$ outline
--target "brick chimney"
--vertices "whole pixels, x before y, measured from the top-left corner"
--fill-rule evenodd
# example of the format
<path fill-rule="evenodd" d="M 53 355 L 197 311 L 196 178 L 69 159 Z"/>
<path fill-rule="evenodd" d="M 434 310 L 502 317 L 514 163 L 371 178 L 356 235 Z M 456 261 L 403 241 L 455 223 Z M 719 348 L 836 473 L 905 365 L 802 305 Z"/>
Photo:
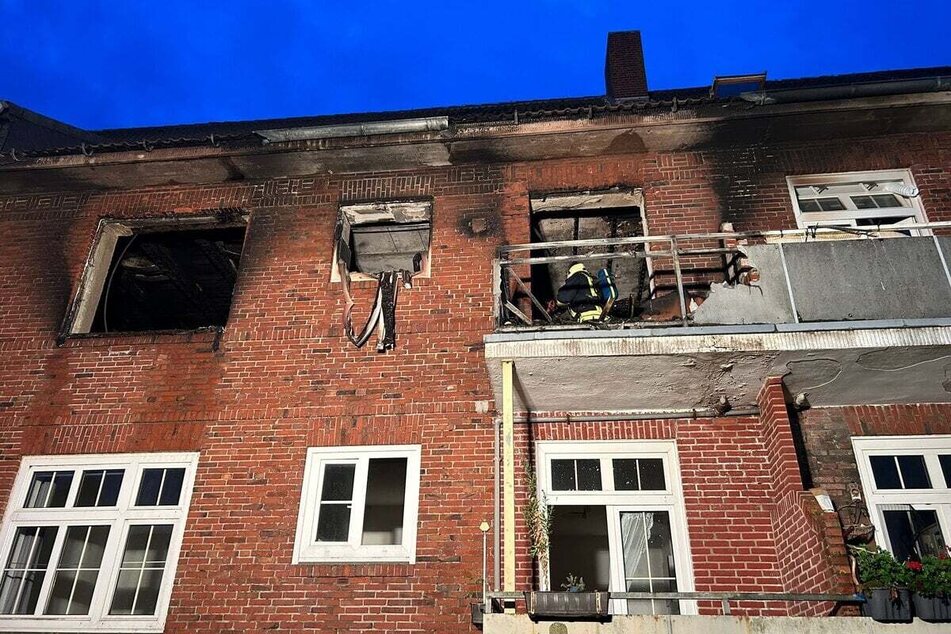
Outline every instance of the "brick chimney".
<path fill-rule="evenodd" d="M 626 99 L 647 98 L 648 94 L 647 82 L 640 31 L 635 31 L 610 32 L 608 36 L 605 69 L 606 93 L 611 100 Z"/>

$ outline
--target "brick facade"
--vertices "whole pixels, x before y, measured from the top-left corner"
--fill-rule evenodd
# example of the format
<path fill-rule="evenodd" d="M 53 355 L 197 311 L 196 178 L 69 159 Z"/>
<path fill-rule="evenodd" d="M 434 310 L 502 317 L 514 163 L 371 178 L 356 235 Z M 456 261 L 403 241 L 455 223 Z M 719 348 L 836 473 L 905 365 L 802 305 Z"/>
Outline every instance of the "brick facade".
<path fill-rule="evenodd" d="M 416 631 L 457 632 L 469 629 L 469 603 L 479 597 L 482 564 L 480 522 L 492 519 L 493 412 L 480 413 L 480 403 L 494 400 L 485 368 L 482 337 L 492 329 L 491 262 L 500 244 L 528 242 L 529 192 L 595 189 L 621 184 L 643 187 L 649 234 L 715 231 L 726 220 L 739 230 L 794 227 L 785 176 L 794 174 L 910 167 L 930 220 L 951 220 L 951 134 L 931 134 L 684 152 L 436 168 L 404 173 L 313 177 L 195 187 L 176 186 L 103 192 L 57 192 L 0 198 L 0 500 L 5 504 L 22 455 L 190 450 L 201 454 L 166 631 L 200 633 L 311 630 L 326 632 Z M 677 440 L 697 590 L 847 591 L 840 534 L 799 480 L 792 435 L 776 382 L 766 385 L 760 417 L 535 425 L 533 439 L 665 438 Z M 251 216 L 230 318 L 224 332 L 90 337 L 56 343 L 101 217 L 138 218 L 191 214 L 220 208 L 242 208 Z M 315 446 L 421 443 L 422 467 L 416 565 L 291 565 L 306 447 Z M 413 197 L 433 199 L 432 274 L 399 297 L 397 350 L 387 355 L 352 348 L 344 337 L 339 316 L 344 299 L 330 280 L 333 227 L 340 202 Z M 901 408 L 815 409 L 800 416 L 814 481 L 839 499 L 855 468 L 847 436 L 860 433 L 949 433 L 949 406 L 914 405 Z M 740 608 L 754 614 L 786 614 L 786 606 L 748 604 Z M 531 563 L 527 555 L 517 560 L 520 584 L 530 579 Z M 527 456 L 528 427 L 519 426 L 518 460 Z M 489 231 L 474 235 L 468 227 L 472 218 L 486 218 Z M 524 525 L 519 526 L 518 553 L 527 553 Z M 356 284 L 364 308 L 372 286 Z M 792 614 L 814 613 L 817 607 L 792 607 Z"/>

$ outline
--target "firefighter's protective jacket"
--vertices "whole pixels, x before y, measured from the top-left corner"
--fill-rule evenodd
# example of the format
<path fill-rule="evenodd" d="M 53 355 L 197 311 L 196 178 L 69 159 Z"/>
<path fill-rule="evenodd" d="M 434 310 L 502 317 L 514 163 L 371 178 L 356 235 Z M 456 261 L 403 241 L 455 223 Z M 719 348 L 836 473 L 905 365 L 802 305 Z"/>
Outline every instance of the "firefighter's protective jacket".
<path fill-rule="evenodd" d="M 601 318 L 602 313 L 601 298 L 594 278 L 585 270 L 584 265 L 579 263 L 574 265 L 570 268 L 565 282 L 558 290 L 556 298 L 559 304 L 568 306 L 571 316 L 580 322 L 593 321 Z"/>

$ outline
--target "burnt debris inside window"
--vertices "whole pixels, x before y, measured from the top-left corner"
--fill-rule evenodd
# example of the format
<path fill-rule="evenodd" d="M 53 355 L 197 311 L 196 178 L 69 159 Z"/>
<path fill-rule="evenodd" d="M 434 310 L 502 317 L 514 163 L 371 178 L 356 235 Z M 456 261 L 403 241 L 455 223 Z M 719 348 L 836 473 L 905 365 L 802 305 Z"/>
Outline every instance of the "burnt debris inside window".
<path fill-rule="evenodd" d="M 245 227 L 204 227 L 181 230 L 142 229 L 117 239 L 99 297 L 96 312 L 88 331 L 94 333 L 181 330 L 224 326 L 228 317 L 245 235 Z"/>
<path fill-rule="evenodd" d="M 430 225 L 428 221 L 423 222 L 358 224 L 351 227 L 351 243 L 350 270 L 369 275 L 374 275 L 387 271 L 397 271 L 404 270 L 416 273 L 420 268 L 423 254 L 428 253 L 430 240 Z"/>
<path fill-rule="evenodd" d="M 430 248 L 431 232 L 431 202 L 391 202 L 356 204 L 343 207 L 338 228 L 338 259 L 343 261 L 350 273 L 376 277 L 385 272 L 394 271 L 406 271 L 414 274 L 424 272 Z"/>
<path fill-rule="evenodd" d="M 580 209 L 560 209 L 532 211 L 531 238 L 533 243 L 615 238 L 640 237 L 644 235 L 640 208 L 635 206 Z M 646 262 L 643 258 L 583 260 L 586 270 L 595 277 L 600 269 L 608 270 L 616 281 L 618 298 L 610 314 L 618 317 L 627 317 L 649 293 Z M 544 306 L 556 297 L 559 288 L 564 284 L 573 261 L 569 260 L 531 266 L 531 290 Z M 532 256 L 551 256 L 580 255 L 628 250 L 643 250 L 643 245 L 621 247 L 599 246 L 571 246 L 533 251 Z"/>

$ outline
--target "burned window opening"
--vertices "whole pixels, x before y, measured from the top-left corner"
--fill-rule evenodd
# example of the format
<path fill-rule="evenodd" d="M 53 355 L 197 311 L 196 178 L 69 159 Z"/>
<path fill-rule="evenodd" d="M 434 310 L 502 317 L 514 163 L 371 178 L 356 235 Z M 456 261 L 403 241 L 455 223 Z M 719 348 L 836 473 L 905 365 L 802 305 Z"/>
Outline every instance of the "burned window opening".
<path fill-rule="evenodd" d="M 635 237 L 644 237 L 642 213 L 640 206 L 620 206 L 616 207 L 596 207 L 580 209 L 541 209 L 532 213 L 531 236 L 533 243 Z M 602 268 L 616 286 L 616 299 L 609 303 L 603 297 L 601 306 L 608 309 L 606 317 L 628 319 L 635 315 L 640 304 L 650 296 L 649 272 L 646 258 L 587 260 L 583 262 L 586 271 L 595 279 Z M 553 308 L 561 319 L 575 320 L 570 311 L 559 310 L 558 291 L 566 283 L 573 261 L 562 261 L 531 266 L 531 289 L 541 305 Z M 600 246 L 576 246 L 553 248 L 533 252 L 533 256 L 587 255 L 598 253 L 614 253 L 621 249 L 644 251 L 643 245 L 619 247 L 614 245 Z M 545 317 L 535 305 L 532 318 L 539 319 Z"/>
<path fill-rule="evenodd" d="M 342 208 L 335 234 L 333 281 L 340 281 L 346 302 L 343 314 L 344 331 L 350 342 L 360 349 L 369 339 L 375 329 L 378 333 L 377 352 L 384 352 L 395 348 L 396 334 L 396 306 L 400 286 L 407 289 L 412 288 L 412 278 L 418 275 L 428 276 L 431 233 L 431 202 L 392 202 L 351 205 Z M 358 334 L 353 327 L 352 314 L 355 303 L 350 288 L 351 281 L 377 281 L 377 291 L 365 325 Z"/>
<path fill-rule="evenodd" d="M 114 333 L 196 329 L 206 327 L 224 327 L 228 318 L 245 236 L 245 227 L 202 224 L 193 227 L 167 229 L 162 225 L 143 226 L 132 229 L 120 223 L 108 223 L 104 229 L 90 268 L 72 326 L 73 333 Z M 97 268 L 97 259 L 102 263 L 108 262 L 108 269 Z"/>

